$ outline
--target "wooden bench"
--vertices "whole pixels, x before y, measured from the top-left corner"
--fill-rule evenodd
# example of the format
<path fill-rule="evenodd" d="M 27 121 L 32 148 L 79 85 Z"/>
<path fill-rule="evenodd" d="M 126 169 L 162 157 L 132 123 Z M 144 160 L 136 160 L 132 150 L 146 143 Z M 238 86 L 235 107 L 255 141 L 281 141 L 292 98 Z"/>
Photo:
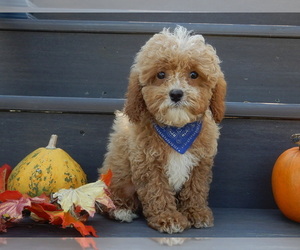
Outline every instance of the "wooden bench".
<path fill-rule="evenodd" d="M 101 166 L 106 149 L 107 140 L 114 117 L 113 112 L 122 107 L 127 86 L 127 77 L 136 52 L 155 32 L 159 32 L 163 27 L 174 27 L 179 23 L 186 27 L 204 35 L 206 40 L 217 49 L 228 84 L 226 119 L 222 123 L 221 138 L 219 142 L 219 152 L 216 158 L 209 202 L 215 213 L 215 227 L 207 229 L 190 229 L 175 237 L 300 237 L 300 225 L 283 217 L 274 203 L 271 186 L 271 173 L 275 160 L 285 150 L 293 146 L 289 140 L 290 135 L 300 131 L 300 87 L 299 60 L 300 14 L 146 14 L 109 14 L 73 15 L 35 14 L 36 19 L 0 19 L 0 136 L 1 140 L 0 157 L 2 164 L 7 163 L 14 166 L 29 153 L 41 146 L 46 146 L 50 135 L 56 133 L 59 137 L 58 146 L 67 151 L 83 168 L 90 182 L 97 180 L 97 168 Z M 161 234 L 148 227 L 144 219 L 140 218 L 129 224 L 112 221 L 97 214 L 86 223 L 94 226 L 101 237 L 174 237 L 174 235 Z M 35 223 L 26 219 L 10 230 L 2 236 L 9 237 L 76 237 L 81 235 L 74 229 L 60 229 L 51 225 Z"/>

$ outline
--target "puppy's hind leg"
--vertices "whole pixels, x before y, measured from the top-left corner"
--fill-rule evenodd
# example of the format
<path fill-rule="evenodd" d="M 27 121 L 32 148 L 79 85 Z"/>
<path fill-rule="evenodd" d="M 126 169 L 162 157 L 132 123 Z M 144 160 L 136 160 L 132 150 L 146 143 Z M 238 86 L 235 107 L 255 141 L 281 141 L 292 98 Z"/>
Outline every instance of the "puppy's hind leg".
<path fill-rule="evenodd" d="M 128 130 L 127 119 L 123 116 L 117 116 L 113 127 L 114 131 L 110 136 L 110 140 L 108 146 L 108 153 L 106 154 L 103 166 L 99 171 L 101 173 L 105 173 L 110 169 L 112 172 L 112 176 L 111 183 L 109 187 L 110 196 L 116 208 L 117 209 L 111 210 L 104 210 L 105 213 L 109 214 L 110 217 L 121 221 L 130 222 L 137 217 L 136 213 L 139 207 L 139 202 L 137 196 L 136 191 L 133 184 L 131 180 L 132 178 L 131 174 L 129 157 L 128 152 Z"/>
<path fill-rule="evenodd" d="M 113 175 L 112 176 L 111 183 L 108 190 L 109 191 L 109 195 L 115 205 L 115 209 L 111 209 L 103 208 L 101 209 L 104 213 L 109 215 L 109 217 L 124 222 L 130 222 L 134 219 L 138 217 L 136 214 L 140 206 L 140 203 L 137 196 L 136 191 L 133 184 L 131 180 L 131 173 L 124 171 L 124 167 L 130 162 L 124 162 L 125 164 L 121 166 L 113 165 L 109 156 L 107 156 L 103 169 L 100 169 L 100 173 L 106 172 L 109 167 L 105 163 L 110 162 L 109 166 L 112 171 Z"/>
<path fill-rule="evenodd" d="M 138 211 L 139 207 L 139 201 L 134 187 L 130 179 L 120 179 L 118 180 L 112 180 L 112 183 L 110 187 L 111 197 L 116 207 L 116 209 L 109 211 L 109 215 L 110 217 L 123 222 L 130 222 L 139 216 L 135 213 Z"/>

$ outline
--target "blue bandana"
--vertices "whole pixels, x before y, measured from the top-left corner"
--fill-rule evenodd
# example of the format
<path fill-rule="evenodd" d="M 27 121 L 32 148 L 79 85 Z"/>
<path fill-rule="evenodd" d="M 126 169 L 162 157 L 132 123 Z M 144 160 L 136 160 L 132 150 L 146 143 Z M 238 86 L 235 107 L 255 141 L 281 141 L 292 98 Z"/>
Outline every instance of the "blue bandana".
<path fill-rule="evenodd" d="M 164 126 L 160 126 L 154 123 L 154 127 L 157 132 L 163 140 L 175 150 L 181 154 L 183 154 L 188 150 L 195 140 L 200 133 L 202 128 L 202 123 L 198 121 L 197 122 L 189 123 L 182 127 Z"/>

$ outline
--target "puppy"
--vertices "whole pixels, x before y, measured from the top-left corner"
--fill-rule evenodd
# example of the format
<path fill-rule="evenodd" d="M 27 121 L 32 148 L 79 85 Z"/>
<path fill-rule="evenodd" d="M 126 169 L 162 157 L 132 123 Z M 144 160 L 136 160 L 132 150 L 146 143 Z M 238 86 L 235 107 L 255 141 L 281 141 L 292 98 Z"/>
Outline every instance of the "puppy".
<path fill-rule="evenodd" d="M 123 112 L 117 112 L 109 142 L 108 149 L 101 172 L 111 169 L 113 173 L 112 181 L 110 186 L 111 198 L 116 206 L 115 210 L 108 211 L 109 215 L 118 220 L 130 222 L 137 217 L 137 213 L 141 209 L 147 221 L 149 226 L 161 232 L 172 233 L 178 233 L 190 227 L 201 228 L 213 226 L 213 214 L 207 203 L 209 188 L 212 178 L 212 167 L 214 158 L 217 152 L 217 140 L 219 136 L 219 128 L 217 124 L 223 119 L 225 107 L 224 101 L 226 90 L 226 83 L 219 65 L 220 61 L 213 47 L 205 43 L 203 36 L 194 34 L 178 25 L 172 33 L 168 28 L 153 36 L 141 49 L 137 54 L 130 73 L 127 99 Z"/>

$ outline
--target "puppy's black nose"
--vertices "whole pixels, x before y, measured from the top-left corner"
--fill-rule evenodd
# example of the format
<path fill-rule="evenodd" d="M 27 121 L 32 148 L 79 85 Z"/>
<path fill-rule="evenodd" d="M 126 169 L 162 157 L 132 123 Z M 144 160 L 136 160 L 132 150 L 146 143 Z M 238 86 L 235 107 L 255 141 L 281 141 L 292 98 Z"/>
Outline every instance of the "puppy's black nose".
<path fill-rule="evenodd" d="M 178 89 L 174 89 L 170 91 L 169 94 L 171 100 L 176 103 L 180 101 L 182 99 L 183 95 L 184 94 L 182 90 Z"/>

